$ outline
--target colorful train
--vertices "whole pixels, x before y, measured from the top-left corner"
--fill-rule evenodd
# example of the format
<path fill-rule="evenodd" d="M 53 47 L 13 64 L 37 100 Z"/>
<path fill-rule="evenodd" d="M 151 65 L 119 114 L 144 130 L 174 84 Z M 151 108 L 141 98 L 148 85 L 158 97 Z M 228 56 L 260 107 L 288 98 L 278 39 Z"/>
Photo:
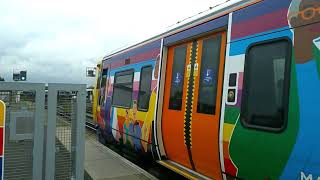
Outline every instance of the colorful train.
<path fill-rule="evenodd" d="M 129 149 L 141 157 L 149 157 L 154 161 L 190 179 L 247 179 L 251 180 L 268 179 L 300 179 L 311 180 L 320 179 L 320 98 L 320 0 L 234 0 L 221 5 L 197 17 L 178 25 L 163 33 L 142 42 L 106 56 L 98 65 L 99 69 L 95 98 L 94 114 L 98 127 L 98 135 L 101 142 L 116 145 Z"/>

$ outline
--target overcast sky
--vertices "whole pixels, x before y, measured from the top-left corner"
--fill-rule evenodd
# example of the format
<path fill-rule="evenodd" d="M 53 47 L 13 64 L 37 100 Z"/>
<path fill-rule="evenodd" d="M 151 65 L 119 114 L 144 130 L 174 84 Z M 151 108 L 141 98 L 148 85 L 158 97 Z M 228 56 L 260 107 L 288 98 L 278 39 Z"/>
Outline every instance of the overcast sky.
<path fill-rule="evenodd" d="M 4 77 L 6 81 L 12 81 L 12 71 L 28 70 L 28 82 L 43 82 L 84 83 L 91 84 L 94 78 L 86 78 L 85 68 L 95 66 L 99 58 L 114 50 L 152 36 L 181 20 L 196 14 L 207 9 L 211 6 L 224 2 L 226 0 L 203 0 L 199 1 L 191 0 L 115 0 L 89 0 L 85 1 L 77 0 L 0 0 L 0 76 Z"/>

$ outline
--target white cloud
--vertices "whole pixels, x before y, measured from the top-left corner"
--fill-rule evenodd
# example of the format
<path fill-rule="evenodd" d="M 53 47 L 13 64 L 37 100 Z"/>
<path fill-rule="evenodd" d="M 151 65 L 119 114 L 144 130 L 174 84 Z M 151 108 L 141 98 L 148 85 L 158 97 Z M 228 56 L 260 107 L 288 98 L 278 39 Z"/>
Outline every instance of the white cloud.
<path fill-rule="evenodd" d="M 164 0 L 160 1 L 144 0 L 129 1 L 121 0 L 114 1 L 98 0 L 85 1 L 81 0 L 24 0 L 1 0 L 0 5 L 0 76 L 4 76 L 8 80 L 12 80 L 12 73 L 13 69 L 20 70 L 28 70 L 28 77 L 30 82 L 54 82 L 77 83 L 92 83 L 93 79 L 85 78 L 85 68 L 88 66 L 94 66 L 98 58 L 105 55 L 113 50 L 131 43 L 151 36 L 163 31 L 167 27 L 183 19 L 224 1 L 226 0 L 203 0 L 198 2 L 193 0 L 180 0 L 176 1 Z"/>

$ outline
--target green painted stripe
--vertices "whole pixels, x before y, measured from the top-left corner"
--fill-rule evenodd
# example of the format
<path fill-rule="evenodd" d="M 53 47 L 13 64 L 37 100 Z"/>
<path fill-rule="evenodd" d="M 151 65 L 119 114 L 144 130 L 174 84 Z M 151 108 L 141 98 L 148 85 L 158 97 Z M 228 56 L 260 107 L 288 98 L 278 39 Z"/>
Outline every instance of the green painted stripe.
<path fill-rule="evenodd" d="M 319 80 L 320 78 L 320 50 L 314 43 L 313 46 L 313 51 L 315 59 L 317 64 L 318 74 Z"/>
<path fill-rule="evenodd" d="M 235 124 L 239 116 L 240 112 L 240 108 L 234 107 L 226 107 L 225 112 L 224 122 L 227 123 L 231 124 Z"/>

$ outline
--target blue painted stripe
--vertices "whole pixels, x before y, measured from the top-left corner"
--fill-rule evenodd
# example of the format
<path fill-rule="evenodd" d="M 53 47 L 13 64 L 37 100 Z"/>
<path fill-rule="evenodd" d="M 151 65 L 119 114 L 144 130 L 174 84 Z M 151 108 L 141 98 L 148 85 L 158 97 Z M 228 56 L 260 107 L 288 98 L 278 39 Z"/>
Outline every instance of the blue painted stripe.
<path fill-rule="evenodd" d="M 3 172 L 2 174 L 3 170 L 2 167 L 3 169 L 3 162 L 4 164 L 3 160 L 4 162 L 3 156 L 0 156 L 0 180 L 4 179 L 3 178 Z M 3 141 L 3 143 L 4 143 L 4 142 Z"/>
<path fill-rule="evenodd" d="M 246 39 L 240 40 L 233 42 L 231 42 L 230 47 L 230 51 L 229 55 L 232 56 L 238 55 L 245 54 L 247 49 L 251 44 L 259 42 L 273 39 L 282 37 L 286 37 L 290 39 L 292 39 L 292 34 L 291 30 L 287 27 L 282 29 L 285 29 L 281 31 L 281 29 L 276 30 L 269 33 L 268 34 L 262 33 L 260 34 L 264 34 L 266 35 L 261 35 L 259 36 L 258 34 L 251 37 L 246 37 Z"/>
<path fill-rule="evenodd" d="M 111 76 L 114 76 L 116 72 L 124 71 L 125 70 L 134 69 L 135 72 L 140 72 L 140 71 L 143 66 L 146 66 L 151 65 L 154 69 L 155 63 L 155 59 L 151 59 L 151 60 L 141 62 L 136 64 L 132 64 L 125 66 L 124 66 L 114 69 L 111 70 L 110 73 Z"/>
<path fill-rule="evenodd" d="M 161 45 L 161 40 L 157 40 L 155 41 L 140 47 L 135 48 L 127 52 L 119 54 L 120 55 L 113 56 L 107 60 L 115 61 L 119 60 L 123 60 L 135 55 L 145 53 L 151 51 L 155 49 L 160 49 Z"/>
<path fill-rule="evenodd" d="M 313 179 L 317 179 L 317 177 L 320 177 L 320 144 L 318 139 L 319 135 L 320 119 L 319 121 L 320 113 L 319 109 L 320 105 L 320 94 L 316 92 L 320 89 L 320 80 L 317 73 L 316 62 L 312 60 L 304 64 L 297 64 L 296 66 L 297 72 L 298 88 L 300 113 L 299 130 L 297 137 L 296 143 L 293 149 L 290 157 L 280 179 L 300 179 L 300 173 L 303 172 L 307 176 L 311 174 L 313 175 Z"/>
<path fill-rule="evenodd" d="M 241 9 L 233 13 L 233 24 L 236 23 L 247 20 L 256 18 L 258 16 L 271 13 L 280 9 L 287 8 L 289 8 L 290 4 L 292 0 L 265 0 L 261 2 L 248 7 L 243 9 Z"/>
<path fill-rule="evenodd" d="M 228 22 L 228 15 L 221 17 L 210 21 L 195 27 L 189 29 L 176 34 L 170 36 L 164 39 L 164 45 L 166 45 L 174 43 L 178 41 L 192 37 L 198 35 L 202 33 L 205 33 L 221 27 L 227 26 Z"/>

